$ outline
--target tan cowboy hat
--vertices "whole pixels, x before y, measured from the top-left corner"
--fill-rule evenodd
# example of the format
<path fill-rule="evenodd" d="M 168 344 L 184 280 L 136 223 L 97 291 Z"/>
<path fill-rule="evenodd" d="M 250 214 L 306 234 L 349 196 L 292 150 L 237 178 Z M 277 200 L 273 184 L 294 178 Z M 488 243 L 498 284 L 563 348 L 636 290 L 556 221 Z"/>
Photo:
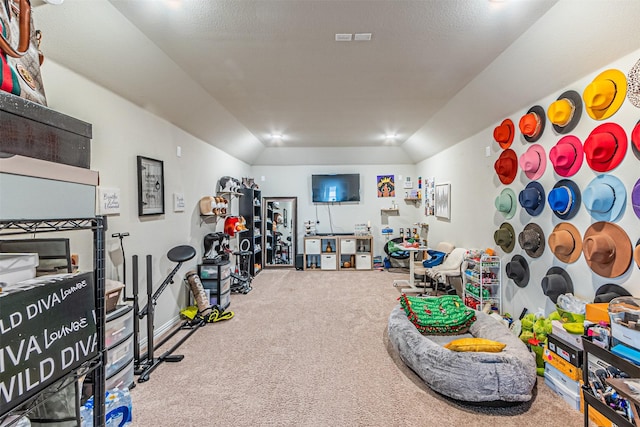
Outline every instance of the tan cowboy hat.
<path fill-rule="evenodd" d="M 627 271 L 631 263 L 632 257 L 632 244 L 626 232 L 619 225 L 609 222 L 601 221 L 593 224 L 587 229 L 583 238 L 583 252 L 587 263 L 592 270 L 597 274 L 603 277 L 613 278 L 618 277 Z"/>
<path fill-rule="evenodd" d="M 627 84 L 626 77 L 622 71 L 615 69 L 610 69 L 601 73 L 584 89 L 583 93 L 584 107 L 590 117 L 595 120 L 604 120 L 616 113 L 623 103 L 626 97 L 627 91 Z"/>
<path fill-rule="evenodd" d="M 579 258 L 582 253 L 582 237 L 578 229 L 573 224 L 566 222 L 562 222 L 555 226 L 548 238 L 548 244 L 553 254 L 561 261 L 567 263 L 573 263 Z"/>

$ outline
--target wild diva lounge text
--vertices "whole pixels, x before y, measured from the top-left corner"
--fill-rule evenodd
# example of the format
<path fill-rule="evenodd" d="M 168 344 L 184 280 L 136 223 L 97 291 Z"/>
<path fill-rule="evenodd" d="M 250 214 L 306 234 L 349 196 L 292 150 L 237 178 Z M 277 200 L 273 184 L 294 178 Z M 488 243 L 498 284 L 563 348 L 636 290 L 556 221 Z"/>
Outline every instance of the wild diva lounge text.
<path fill-rule="evenodd" d="M 63 281 L 23 291 L 7 298 L 0 298 L 1 307 L 0 316 L 0 410 L 4 404 L 34 393 L 59 378 L 66 372 L 90 358 L 97 350 L 97 343 L 95 311 L 92 307 L 87 308 L 86 302 L 93 298 L 93 286 L 79 276 L 70 281 Z M 14 299 L 15 304 L 11 303 L 10 314 L 5 317 L 7 301 Z"/>

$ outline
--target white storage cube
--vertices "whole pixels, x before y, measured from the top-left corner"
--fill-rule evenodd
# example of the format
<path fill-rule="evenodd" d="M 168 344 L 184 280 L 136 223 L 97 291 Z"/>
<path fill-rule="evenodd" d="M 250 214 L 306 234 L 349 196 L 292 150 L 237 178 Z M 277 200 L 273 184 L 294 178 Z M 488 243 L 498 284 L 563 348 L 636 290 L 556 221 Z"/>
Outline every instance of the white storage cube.
<path fill-rule="evenodd" d="M 0 283 L 6 283 L 6 285 L 12 285 L 21 281 L 36 278 L 36 268 L 39 264 L 38 253 L 0 253 Z"/>
<path fill-rule="evenodd" d="M 321 239 L 305 239 L 305 253 L 308 254 L 320 254 L 321 252 Z"/>
<path fill-rule="evenodd" d="M 354 238 L 347 238 L 343 239 L 340 239 L 340 253 L 343 254 L 355 254 L 356 252 L 356 239 Z"/>
<path fill-rule="evenodd" d="M 321 269 L 324 270 L 337 270 L 336 255 L 334 254 L 323 254 L 321 257 Z"/>
<path fill-rule="evenodd" d="M 371 259 L 371 255 L 367 254 L 359 254 L 357 255 L 356 256 L 356 269 L 359 270 L 369 270 L 372 268 Z"/>

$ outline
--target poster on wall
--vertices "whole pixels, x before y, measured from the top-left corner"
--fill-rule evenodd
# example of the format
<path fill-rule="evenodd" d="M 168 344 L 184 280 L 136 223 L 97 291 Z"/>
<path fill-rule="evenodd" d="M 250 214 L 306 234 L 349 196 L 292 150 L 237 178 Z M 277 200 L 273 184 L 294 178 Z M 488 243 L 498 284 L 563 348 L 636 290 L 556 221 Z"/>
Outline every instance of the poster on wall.
<path fill-rule="evenodd" d="M 425 193 L 424 197 L 425 201 L 425 216 L 435 216 L 435 177 L 427 177 L 425 180 L 425 187 L 424 189 Z"/>
<path fill-rule="evenodd" d="M 138 200 L 138 216 L 164 214 L 164 181 L 163 162 L 161 161 L 141 156 L 137 156 Z"/>
<path fill-rule="evenodd" d="M 395 197 L 395 192 L 394 175 L 382 175 L 377 177 L 377 193 L 378 197 Z"/>
<path fill-rule="evenodd" d="M 435 187 L 435 216 L 441 218 L 450 219 L 450 186 L 449 182 L 444 184 L 437 184 Z"/>

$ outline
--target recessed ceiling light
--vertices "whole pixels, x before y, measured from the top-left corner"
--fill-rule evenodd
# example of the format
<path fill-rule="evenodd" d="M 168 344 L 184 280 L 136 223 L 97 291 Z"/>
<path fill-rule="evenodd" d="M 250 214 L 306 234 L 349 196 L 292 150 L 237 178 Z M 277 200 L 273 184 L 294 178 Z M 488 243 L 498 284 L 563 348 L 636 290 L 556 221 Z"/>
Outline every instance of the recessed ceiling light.
<path fill-rule="evenodd" d="M 352 39 L 352 34 L 342 34 L 338 33 L 336 34 L 335 35 L 335 41 L 351 41 Z"/>
<path fill-rule="evenodd" d="M 356 33 L 354 37 L 354 40 L 357 41 L 370 41 L 371 39 L 372 33 Z"/>

